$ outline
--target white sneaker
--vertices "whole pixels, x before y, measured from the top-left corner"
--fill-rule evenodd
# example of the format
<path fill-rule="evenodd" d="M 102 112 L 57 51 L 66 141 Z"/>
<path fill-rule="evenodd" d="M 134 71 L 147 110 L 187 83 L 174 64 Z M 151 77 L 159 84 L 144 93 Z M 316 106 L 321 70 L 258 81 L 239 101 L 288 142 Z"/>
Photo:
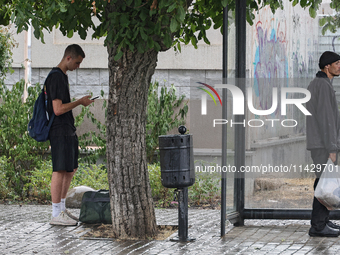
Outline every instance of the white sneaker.
<path fill-rule="evenodd" d="M 65 208 L 64 213 L 70 218 L 76 221 L 79 221 L 79 218 L 73 215 L 70 211 Z"/>
<path fill-rule="evenodd" d="M 77 225 L 77 221 L 74 220 L 69 217 L 62 211 L 57 217 L 52 217 L 52 218 L 50 222 L 51 225 L 56 225 L 69 226 L 73 226 Z"/>

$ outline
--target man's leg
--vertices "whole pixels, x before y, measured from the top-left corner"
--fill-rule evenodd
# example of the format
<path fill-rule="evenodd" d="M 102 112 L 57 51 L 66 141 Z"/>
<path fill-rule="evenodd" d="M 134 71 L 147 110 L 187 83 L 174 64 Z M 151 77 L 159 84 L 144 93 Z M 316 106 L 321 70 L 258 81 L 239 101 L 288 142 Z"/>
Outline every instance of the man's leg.
<path fill-rule="evenodd" d="M 329 220 L 329 211 L 324 205 L 319 202 L 317 198 L 314 197 L 313 201 L 312 214 L 311 220 L 311 224 L 317 231 L 321 231 Z M 314 191 L 316 187 L 319 180 L 317 177 L 314 183 Z"/>
<path fill-rule="evenodd" d="M 50 139 L 52 154 L 53 169 L 54 171 L 52 175 L 51 186 L 52 208 L 53 206 L 51 225 L 65 225 L 76 224 L 77 222 L 67 217 L 64 213 L 60 213 L 61 212 L 65 212 L 65 199 L 73 177 L 78 167 L 78 141 L 77 136 L 71 136 L 67 137 L 63 136 L 53 137 L 53 135 Z M 61 201 L 61 200 L 63 200 L 63 207 Z M 58 215 L 58 211 L 60 215 Z"/>
<path fill-rule="evenodd" d="M 77 169 L 73 169 L 75 170 L 72 172 L 66 172 L 63 179 L 62 183 L 61 194 L 61 198 L 64 198 L 65 199 L 67 195 L 67 193 L 69 189 L 71 182 L 75 173 L 76 173 Z"/>
<path fill-rule="evenodd" d="M 311 224 L 317 231 L 321 231 L 325 226 L 329 216 L 329 210 L 314 197 L 312 211 Z M 326 164 L 329 156 L 329 153 L 324 149 L 314 149 L 316 150 L 312 150 L 311 154 L 313 161 L 314 165 L 321 165 Z M 314 183 L 314 191 L 321 175 L 321 171 L 320 173 L 316 173 L 317 177 Z"/>
<path fill-rule="evenodd" d="M 329 220 L 329 210 L 314 197 L 311 221 L 311 227 L 309 231 L 309 235 L 312 236 L 331 237 L 335 237 L 339 236 L 339 229 L 333 224 Z M 325 149 L 316 149 L 311 151 L 312 158 L 315 165 L 326 164 L 328 160 L 329 154 Z M 314 183 L 314 190 L 315 190 L 322 172 L 316 174 L 316 179 Z"/>
<path fill-rule="evenodd" d="M 61 189 L 64 177 L 64 175 L 65 171 L 60 171 L 56 172 L 53 172 L 52 175 L 51 184 L 51 188 L 52 208 L 52 217 L 56 217 L 60 214 L 61 210 Z"/>
<path fill-rule="evenodd" d="M 57 172 L 53 172 L 52 176 L 51 185 L 52 208 L 52 219 L 50 223 L 50 224 L 55 225 L 76 225 L 77 221 L 66 216 L 63 211 L 64 211 L 61 207 L 61 199 L 64 191 L 65 183 L 69 187 L 73 176 L 73 172 L 59 171 Z"/>
<path fill-rule="evenodd" d="M 73 176 L 77 170 L 76 168 L 73 172 L 69 172 L 63 171 L 53 172 L 52 176 L 51 185 L 51 191 L 52 203 L 60 203 L 60 202 L 62 198 L 66 198 L 67 193 L 71 183 Z"/>
<path fill-rule="evenodd" d="M 63 180 L 61 191 L 61 211 L 67 212 L 66 211 L 65 205 L 67 193 L 69 189 L 70 185 L 74 175 L 77 170 L 75 168 L 73 172 L 66 172 L 66 173 Z"/>
<path fill-rule="evenodd" d="M 68 190 L 73 177 L 75 172 L 78 169 L 75 169 L 74 172 L 69 172 L 63 171 L 53 172 L 52 176 L 51 185 L 52 208 L 52 215 L 53 217 L 57 217 L 61 211 L 65 211 L 65 201 Z"/>
<path fill-rule="evenodd" d="M 51 193 L 52 203 L 60 203 L 62 194 L 62 189 L 64 178 L 66 171 L 57 171 L 59 172 L 54 172 L 52 173 L 51 186 Z"/>
<path fill-rule="evenodd" d="M 73 177 L 77 170 L 77 168 L 76 168 L 72 171 L 74 172 L 68 172 L 64 179 L 63 183 L 61 199 L 61 211 L 62 211 L 70 218 L 76 221 L 79 221 L 79 218 L 74 215 L 69 211 L 66 209 L 66 205 L 65 205 L 67 193 L 69 189 Z"/>

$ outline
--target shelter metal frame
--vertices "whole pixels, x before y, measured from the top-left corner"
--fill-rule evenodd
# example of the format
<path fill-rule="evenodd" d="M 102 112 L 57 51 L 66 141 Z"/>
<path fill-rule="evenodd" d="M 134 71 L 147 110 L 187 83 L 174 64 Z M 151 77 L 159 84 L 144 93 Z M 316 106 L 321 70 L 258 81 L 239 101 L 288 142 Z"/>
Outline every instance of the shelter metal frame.
<path fill-rule="evenodd" d="M 238 173 L 234 179 L 234 205 L 235 211 L 227 213 L 226 208 L 226 200 L 227 178 L 226 173 L 222 172 L 221 191 L 221 236 L 225 236 L 225 223 L 227 219 L 236 226 L 244 226 L 244 219 L 311 219 L 311 209 L 262 209 L 256 208 L 244 209 L 245 199 L 245 190 L 244 173 Z M 236 37 L 235 76 L 237 85 L 245 95 L 245 79 L 237 79 L 240 78 L 246 78 L 246 0 L 236 0 L 235 15 Z M 245 127 L 238 124 L 235 128 L 235 163 L 236 169 L 240 169 L 240 166 L 245 166 Z M 228 73 L 227 63 L 228 57 L 228 6 L 224 8 L 223 39 L 223 83 L 227 83 Z M 226 125 L 222 125 L 222 165 L 227 165 L 227 129 Z M 227 89 L 223 89 L 222 115 L 222 119 L 227 119 Z M 330 219 L 340 219 L 340 211 L 330 211 Z M 244 120 L 244 115 L 235 115 L 235 122 Z"/>

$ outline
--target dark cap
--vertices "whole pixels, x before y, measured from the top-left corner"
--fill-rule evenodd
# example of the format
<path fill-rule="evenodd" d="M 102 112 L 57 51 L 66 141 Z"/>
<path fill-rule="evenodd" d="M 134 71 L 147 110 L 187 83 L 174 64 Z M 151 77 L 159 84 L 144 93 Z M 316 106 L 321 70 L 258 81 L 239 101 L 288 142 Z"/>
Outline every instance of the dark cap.
<path fill-rule="evenodd" d="M 340 60 L 340 56 L 337 53 L 329 51 L 325 51 L 321 56 L 319 60 L 319 65 L 320 69 L 324 69 L 325 66 L 333 63 L 339 60 Z"/>

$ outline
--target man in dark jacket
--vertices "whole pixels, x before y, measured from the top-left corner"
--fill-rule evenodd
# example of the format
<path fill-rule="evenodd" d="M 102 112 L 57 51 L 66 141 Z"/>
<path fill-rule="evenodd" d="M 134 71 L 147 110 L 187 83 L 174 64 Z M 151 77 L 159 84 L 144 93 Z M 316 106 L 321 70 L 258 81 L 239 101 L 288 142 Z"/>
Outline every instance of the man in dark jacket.
<path fill-rule="evenodd" d="M 326 51 L 321 56 L 319 62 L 320 71 L 316 74 L 316 78 L 309 84 L 308 89 L 311 93 L 311 99 L 307 102 L 306 106 L 311 115 L 307 116 L 306 122 L 307 146 L 307 150 L 311 150 L 311 156 L 314 164 L 324 166 L 330 158 L 333 162 L 337 163 L 337 153 L 340 148 L 340 137 L 339 133 L 340 125 L 340 117 L 334 89 L 332 83 L 334 77 L 340 75 L 340 56 L 334 52 Z M 329 221 L 329 210 L 314 197 L 311 221 L 311 227 L 309 231 L 309 236 L 316 236 L 335 237 L 339 236 L 340 226 Z M 316 179 L 314 183 L 314 191 L 322 172 L 316 172 Z"/>

